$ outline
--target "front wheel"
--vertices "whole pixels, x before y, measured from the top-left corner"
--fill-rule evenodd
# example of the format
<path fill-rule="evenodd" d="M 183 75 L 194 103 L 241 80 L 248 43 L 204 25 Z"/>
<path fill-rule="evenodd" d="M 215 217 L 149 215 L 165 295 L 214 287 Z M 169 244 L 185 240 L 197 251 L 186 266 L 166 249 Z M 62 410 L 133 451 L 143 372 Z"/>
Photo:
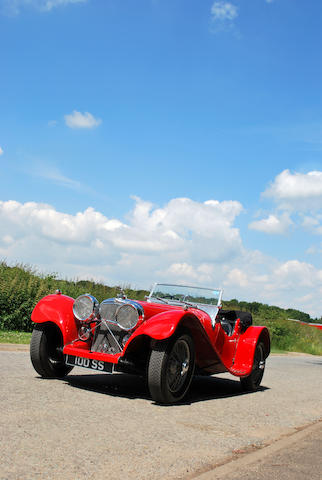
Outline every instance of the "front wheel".
<path fill-rule="evenodd" d="M 177 402 L 183 399 L 189 388 L 195 368 L 195 353 L 193 341 L 190 335 L 184 334 L 173 339 L 156 342 L 151 352 L 148 367 L 148 385 L 152 399 L 158 403 L 163 403 L 168 404 Z"/>
<path fill-rule="evenodd" d="M 240 378 L 241 386 L 244 391 L 256 391 L 259 387 L 262 380 L 265 368 L 265 348 L 263 343 L 259 342 L 257 345 L 255 350 L 253 366 L 251 374 L 249 376 Z"/>
<path fill-rule="evenodd" d="M 55 325 L 37 324 L 34 328 L 31 339 L 30 346 L 30 356 L 32 364 L 37 373 L 43 377 L 50 378 L 61 378 L 67 375 L 71 371 L 73 367 L 65 364 L 62 352 L 63 342 L 61 333 Z"/>

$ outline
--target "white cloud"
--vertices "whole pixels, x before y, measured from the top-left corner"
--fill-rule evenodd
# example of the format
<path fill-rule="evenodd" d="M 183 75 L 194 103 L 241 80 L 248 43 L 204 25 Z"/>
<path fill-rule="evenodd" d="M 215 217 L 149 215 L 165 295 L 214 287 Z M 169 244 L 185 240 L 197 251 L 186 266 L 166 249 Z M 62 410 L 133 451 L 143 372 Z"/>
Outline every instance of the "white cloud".
<path fill-rule="evenodd" d="M 2 148 L 0 146 L 0 156 L 3 155 L 4 152 Z"/>
<path fill-rule="evenodd" d="M 308 255 L 314 255 L 322 253 L 322 249 L 316 245 L 312 245 L 304 252 Z"/>
<path fill-rule="evenodd" d="M 248 287 L 250 283 L 246 272 L 241 270 L 238 268 L 234 268 L 228 272 L 224 284 L 229 286 Z"/>
<path fill-rule="evenodd" d="M 164 278 L 170 278 L 174 281 L 178 283 L 185 284 L 189 278 L 191 283 L 192 282 L 200 284 L 201 283 L 206 286 L 209 285 L 213 285 L 214 277 L 214 266 L 206 263 L 201 264 L 197 266 L 192 265 L 187 263 L 173 263 L 167 270 L 163 271 L 161 270 L 156 273 Z"/>
<path fill-rule="evenodd" d="M 286 234 L 289 228 L 293 223 L 288 214 L 284 213 L 279 217 L 271 213 L 267 218 L 256 221 L 254 221 L 249 224 L 249 228 L 255 230 L 270 234 Z"/>
<path fill-rule="evenodd" d="M 62 6 L 66 6 L 70 4 L 82 3 L 86 3 L 88 1 L 86 0 L 44 0 L 40 2 L 36 2 L 41 4 L 41 9 L 46 11 L 50 11 L 54 8 Z"/>
<path fill-rule="evenodd" d="M 283 290 L 293 288 L 294 284 L 300 287 L 306 287 L 313 288 L 316 281 L 316 277 L 320 276 L 321 271 L 316 271 L 315 267 L 305 262 L 301 262 L 297 260 L 289 260 L 278 267 L 274 272 L 274 274 L 276 277 Z"/>
<path fill-rule="evenodd" d="M 233 31 L 240 38 L 240 34 L 235 27 L 235 21 L 239 15 L 239 7 L 233 3 L 229 1 L 225 0 L 215 0 L 211 7 L 211 32 L 216 33 L 226 31 Z M 276 0 L 265 0 L 264 1 L 269 4 Z"/>
<path fill-rule="evenodd" d="M 38 163 L 34 168 L 29 172 L 38 177 L 40 177 L 50 181 L 60 186 L 78 190 L 79 188 L 84 188 L 79 181 L 66 177 L 58 168 L 52 165 Z"/>
<path fill-rule="evenodd" d="M 57 7 L 61 7 L 73 4 L 81 3 L 85 3 L 89 0 L 2 0 L 0 4 L 4 13 L 10 15 L 18 15 L 23 9 L 28 8 L 33 8 L 41 12 L 48 12 Z"/>
<path fill-rule="evenodd" d="M 231 21 L 235 19 L 238 15 L 238 9 L 236 6 L 229 2 L 225 1 L 215 1 L 212 6 L 211 8 L 211 12 L 212 20 L 215 21 Z"/>
<path fill-rule="evenodd" d="M 96 127 L 102 123 L 101 119 L 98 119 L 94 117 L 91 113 L 87 112 L 82 113 L 76 110 L 75 110 L 70 114 L 68 114 L 64 116 L 66 125 L 70 128 L 78 129 L 91 129 Z"/>
<path fill-rule="evenodd" d="M 215 1 L 211 8 L 211 14 L 210 19 L 211 23 L 210 25 L 210 29 L 213 33 L 217 33 L 225 31 L 234 31 L 235 33 L 239 33 L 235 29 L 234 21 L 238 16 L 239 12 L 237 7 L 233 4 L 227 1 Z"/>
<path fill-rule="evenodd" d="M 0 257 L 12 262 L 30 263 L 47 272 L 58 272 L 62 277 L 103 279 L 107 284 L 126 284 L 147 288 L 156 280 L 177 282 L 215 287 L 225 285 L 225 299 L 237 298 L 241 300 L 254 301 L 301 309 L 317 316 L 321 316 L 322 271 L 310 264 L 294 259 L 281 262 L 258 251 L 247 251 L 243 245 L 239 230 L 234 224 L 243 206 L 237 201 L 218 201 L 196 202 L 188 198 L 176 198 L 159 208 L 148 202 L 135 197 L 134 209 L 128 214 L 126 221 L 107 216 L 91 207 L 74 215 L 58 211 L 53 206 L 32 202 L 0 201 L 0 222 L 3 234 L 0 238 Z M 311 301 L 306 300 L 308 295 L 312 295 Z"/>
<path fill-rule="evenodd" d="M 0 202 L 0 222 L 7 236 L 2 241 L 8 245 L 8 237 L 12 240 L 9 246 L 0 244 L 0 256 L 10 259 L 29 262 L 38 265 L 48 265 L 48 269 L 56 271 L 60 267 L 60 272 L 67 274 L 73 274 L 74 270 L 70 265 L 77 265 L 77 270 L 99 262 L 111 257 L 113 246 L 110 238 L 114 231 L 122 227 L 122 223 L 114 219 L 109 219 L 92 208 L 87 209 L 74 215 L 59 212 L 49 205 L 30 202 L 24 204 L 14 201 Z M 106 251 L 102 252 L 102 242 Z M 66 261 L 66 269 L 63 267 Z"/>
<path fill-rule="evenodd" d="M 322 235 L 322 214 L 319 214 L 314 212 L 309 216 L 304 215 L 299 217 L 301 221 L 301 226 L 310 232 L 315 235 Z"/>
<path fill-rule="evenodd" d="M 258 264 L 253 263 L 246 252 L 243 257 L 236 262 L 236 267 L 232 269 L 228 268 L 225 276 L 224 285 L 226 289 L 235 293 L 234 297 L 248 301 L 255 301 L 255 300 L 284 308 L 294 308 L 309 313 L 313 316 L 320 317 L 321 313 L 322 270 L 321 270 L 306 262 L 302 262 L 295 259 L 281 262 L 271 257 L 263 257 L 262 262 Z M 233 296 L 229 293 L 229 299 Z"/>
<path fill-rule="evenodd" d="M 2 240 L 4 243 L 9 245 L 13 243 L 14 241 L 14 239 L 9 235 L 4 235 L 2 238 Z"/>
<path fill-rule="evenodd" d="M 306 216 L 304 216 L 302 220 L 302 225 L 304 228 L 313 229 L 318 226 L 319 226 L 319 221 L 317 218 Z"/>
<path fill-rule="evenodd" d="M 0 202 L 0 222 L 4 231 L 12 240 L 9 245 L 4 240 L 0 246 L 0 256 L 10 259 L 44 265 L 48 264 L 47 268 L 61 271 L 65 275 L 79 274 L 92 268 L 95 275 L 103 274 L 114 281 L 153 281 L 157 271 L 160 276 L 171 274 L 173 279 L 180 276 L 192 281 L 210 281 L 213 277 L 213 264 L 222 265 L 229 259 L 239 257 L 242 247 L 239 231 L 233 224 L 243 207 L 237 202 L 220 202 L 212 201 L 201 203 L 185 198 L 173 199 L 162 208 L 156 208 L 150 203 L 136 197 L 134 208 L 129 214 L 127 223 L 114 218 L 108 218 L 91 207 L 74 215 L 59 212 L 52 206 L 30 202 L 23 204 L 14 201 Z"/>
<path fill-rule="evenodd" d="M 289 227 L 293 225 L 298 228 L 302 228 L 314 234 L 318 235 L 322 235 L 322 171 L 311 171 L 307 173 L 290 172 L 290 170 L 286 169 L 276 176 L 274 180 L 262 194 L 262 198 L 272 199 L 275 202 L 278 212 L 270 214 L 267 218 L 252 222 L 248 228 L 271 234 L 282 234 L 287 233 Z"/>
<path fill-rule="evenodd" d="M 271 198 L 278 204 L 280 208 L 291 210 L 312 210 L 321 209 L 322 205 L 322 171 L 312 171 L 305 174 L 296 172 L 292 173 L 288 170 L 284 170 L 279 174 L 263 194 L 263 197 Z"/>
<path fill-rule="evenodd" d="M 134 209 L 129 215 L 129 223 L 124 223 L 116 219 L 109 219 L 92 208 L 87 209 L 74 215 L 57 212 L 53 206 L 31 202 L 23 204 L 14 201 L 0 202 L 0 210 L 2 225 L 7 227 L 6 231 L 15 238 L 15 234 L 23 233 L 25 238 L 35 235 L 59 242 L 74 242 L 78 244 L 87 244 L 92 241 L 102 249 L 102 244 L 109 248 L 116 248 L 120 254 L 132 252 L 136 254 L 172 253 L 181 258 L 190 257 L 191 253 L 196 245 L 207 244 L 211 243 L 213 252 L 208 252 L 207 256 L 222 261 L 225 257 L 239 251 L 241 244 L 239 232 L 232 224 L 235 218 L 241 210 L 241 205 L 237 202 L 228 202 L 200 203 L 184 198 L 173 199 L 163 208 L 155 209 L 151 204 L 136 197 Z M 200 252 L 197 257 L 204 256 L 205 252 Z"/>

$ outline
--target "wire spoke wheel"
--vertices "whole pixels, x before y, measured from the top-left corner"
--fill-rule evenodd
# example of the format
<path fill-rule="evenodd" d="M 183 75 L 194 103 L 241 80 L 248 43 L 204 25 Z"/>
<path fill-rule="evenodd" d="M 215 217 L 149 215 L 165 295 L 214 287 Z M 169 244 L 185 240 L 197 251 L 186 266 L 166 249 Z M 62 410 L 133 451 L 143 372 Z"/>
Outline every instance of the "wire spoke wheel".
<path fill-rule="evenodd" d="M 185 381 L 187 375 L 189 371 L 190 355 L 190 351 L 189 346 L 184 338 L 176 342 L 172 351 L 170 354 L 168 362 L 167 374 L 166 376 L 168 384 L 169 390 L 175 395 L 182 387 Z"/>
<path fill-rule="evenodd" d="M 173 339 L 157 342 L 152 349 L 148 367 L 148 384 L 151 395 L 154 400 L 159 403 L 174 403 L 180 401 L 186 394 L 190 386 L 195 366 L 195 354 L 193 341 L 190 335 L 184 334 Z"/>

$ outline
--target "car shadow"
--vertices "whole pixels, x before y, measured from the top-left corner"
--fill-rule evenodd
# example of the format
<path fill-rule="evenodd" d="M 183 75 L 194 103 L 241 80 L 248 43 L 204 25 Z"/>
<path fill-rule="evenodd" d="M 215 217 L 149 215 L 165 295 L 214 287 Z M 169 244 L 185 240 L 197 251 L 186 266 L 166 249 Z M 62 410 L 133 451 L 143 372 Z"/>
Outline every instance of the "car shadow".
<path fill-rule="evenodd" d="M 182 403 L 193 403 L 203 401 L 212 400 L 237 396 L 248 395 L 256 393 L 242 390 L 239 378 L 224 378 L 216 376 L 194 376 L 190 389 L 186 397 Z M 257 392 L 268 390 L 269 388 L 264 386 L 260 386 Z"/>
<path fill-rule="evenodd" d="M 122 373 L 113 375 L 98 374 L 72 375 L 65 377 L 64 381 L 72 387 L 107 395 L 135 399 L 140 398 L 152 401 L 146 382 L 144 377 Z M 241 389 L 239 379 L 222 378 L 217 376 L 195 376 L 192 381 L 189 391 L 183 401 L 175 404 L 178 405 L 188 405 L 193 403 L 251 394 L 255 392 L 246 392 Z M 265 391 L 269 387 L 261 386 L 257 391 Z M 168 407 L 173 405 L 162 405 Z"/>
<path fill-rule="evenodd" d="M 131 399 L 141 398 L 144 399 L 150 399 L 150 395 L 146 385 L 145 379 L 143 377 L 135 375 L 123 374 L 124 373 L 110 375 L 97 373 L 97 374 L 74 375 L 70 375 L 64 378 L 64 381 L 73 387 L 107 395 L 114 396 L 123 397 Z"/>

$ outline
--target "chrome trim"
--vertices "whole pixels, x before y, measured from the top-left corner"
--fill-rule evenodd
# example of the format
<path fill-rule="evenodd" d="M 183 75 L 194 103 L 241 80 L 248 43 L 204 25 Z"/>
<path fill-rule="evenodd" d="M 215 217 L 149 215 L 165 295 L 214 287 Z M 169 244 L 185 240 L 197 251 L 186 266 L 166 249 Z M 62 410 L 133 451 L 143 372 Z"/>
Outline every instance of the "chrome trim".
<path fill-rule="evenodd" d="M 107 299 L 103 301 L 102 301 L 99 307 L 99 313 L 100 319 L 107 321 L 111 323 L 116 324 L 116 321 L 111 319 L 104 318 L 101 312 L 102 306 L 107 304 L 111 304 L 115 305 L 116 303 L 114 298 L 109 298 L 111 299 Z"/>
<path fill-rule="evenodd" d="M 79 336 L 79 340 L 86 342 L 89 341 L 92 336 L 92 332 L 90 326 L 82 325 L 79 330 L 78 332 Z"/>
<path fill-rule="evenodd" d="M 121 353 L 123 349 L 122 347 L 118 341 L 114 334 L 110 328 L 107 323 L 107 321 L 102 320 L 101 324 L 102 322 L 106 327 L 111 335 L 115 341 L 119 348 L 119 350 Z"/>
<path fill-rule="evenodd" d="M 259 363 L 258 368 L 262 370 L 266 369 L 265 368 L 265 360 L 261 360 Z"/>
<path fill-rule="evenodd" d="M 93 295 L 89 294 L 84 294 L 79 296 L 74 300 L 73 307 L 73 313 L 76 319 L 80 321 L 81 322 L 87 322 L 92 320 L 97 317 L 99 310 L 99 303 L 98 301 Z M 80 318 L 79 317 L 75 312 L 75 305 L 78 300 L 84 297 L 86 297 L 90 299 L 92 303 L 92 312 L 86 319 Z"/>
<path fill-rule="evenodd" d="M 128 331 L 133 330 L 136 326 L 139 320 L 139 313 L 136 307 L 133 305 L 129 303 L 121 305 L 120 305 L 116 311 L 115 318 L 116 316 L 116 321 L 119 328 L 124 331 Z M 127 305 L 135 311 L 137 315 L 137 319 L 135 325 L 129 328 L 125 328 L 118 320 L 118 316 L 122 308 L 126 307 Z"/>
<path fill-rule="evenodd" d="M 100 305 L 99 308 L 99 313 L 102 321 L 108 322 L 112 324 L 117 325 L 121 330 L 126 331 L 130 331 L 134 329 L 139 321 L 142 321 L 144 318 L 144 310 L 142 306 L 137 302 L 132 300 L 121 298 L 112 298 L 104 300 Z M 129 305 L 133 307 L 137 311 L 138 315 L 138 321 L 135 326 L 134 326 L 129 329 L 125 328 L 117 322 L 117 317 L 118 311 L 125 305 Z M 103 318 L 101 311 L 101 307 L 107 304 L 119 305 L 115 312 L 115 319 L 111 319 Z"/>

